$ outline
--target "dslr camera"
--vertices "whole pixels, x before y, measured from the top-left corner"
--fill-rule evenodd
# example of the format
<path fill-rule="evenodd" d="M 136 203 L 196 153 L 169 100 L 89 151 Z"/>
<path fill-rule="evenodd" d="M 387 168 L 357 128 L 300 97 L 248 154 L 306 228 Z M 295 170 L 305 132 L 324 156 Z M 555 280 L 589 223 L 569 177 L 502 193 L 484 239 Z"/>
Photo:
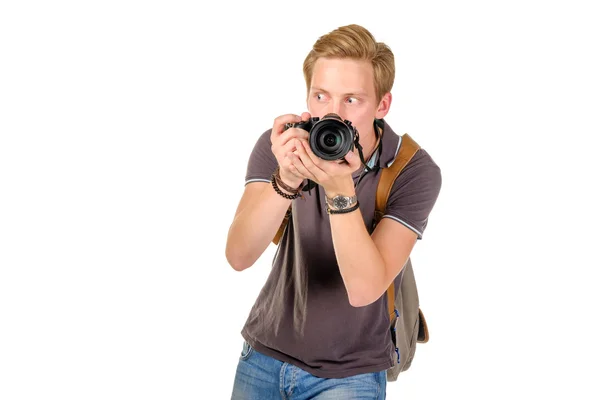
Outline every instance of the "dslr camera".
<path fill-rule="evenodd" d="M 334 113 L 328 113 L 321 120 L 317 117 L 313 117 L 307 121 L 286 124 L 284 130 L 294 127 L 300 128 L 309 132 L 309 145 L 314 154 L 321 159 L 330 161 L 343 159 L 348 152 L 354 150 L 355 143 L 358 139 L 358 132 L 349 120 L 344 120 L 338 115 Z"/>

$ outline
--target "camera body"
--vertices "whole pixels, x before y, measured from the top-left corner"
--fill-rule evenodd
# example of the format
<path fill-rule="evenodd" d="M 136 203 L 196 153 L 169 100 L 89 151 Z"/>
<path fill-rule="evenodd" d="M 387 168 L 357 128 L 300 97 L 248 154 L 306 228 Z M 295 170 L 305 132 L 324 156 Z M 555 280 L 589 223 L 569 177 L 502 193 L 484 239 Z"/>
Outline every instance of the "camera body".
<path fill-rule="evenodd" d="M 330 161 L 343 159 L 348 152 L 354 150 L 355 142 L 358 138 L 358 132 L 349 120 L 344 120 L 338 115 L 334 113 L 329 113 L 321 118 L 313 117 L 307 121 L 303 121 L 298 123 L 290 123 L 286 124 L 284 130 L 294 127 L 303 129 L 309 132 L 309 145 L 314 154 L 321 159 Z"/>

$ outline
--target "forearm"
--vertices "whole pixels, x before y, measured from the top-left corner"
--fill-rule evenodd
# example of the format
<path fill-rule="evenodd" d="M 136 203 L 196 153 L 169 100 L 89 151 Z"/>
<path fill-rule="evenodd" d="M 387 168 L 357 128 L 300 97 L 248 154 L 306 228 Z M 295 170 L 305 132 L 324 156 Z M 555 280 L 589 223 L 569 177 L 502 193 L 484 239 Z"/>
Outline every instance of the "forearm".
<path fill-rule="evenodd" d="M 253 265 L 272 241 L 280 226 L 287 210 L 291 204 L 291 200 L 285 198 L 276 193 L 270 183 L 264 189 L 261 194 L 243 208 L 233 220 L 228 233 L 226 254 L 230 263 L 236 270 L 241 271 Z"/>
<path fill-rule="evenodd" d="M 333 244 L 340 272 L 347 291 L 350 303 L 356 307 L 368 305 L 373 302 L 379 297 L 386 280 L 385 267 L 385 262 L 366 227 L 360 209 L 351 212 L 338 214 L 329 214 Z M 356 194 L 353 182 L 351 178 L 336 183 L 326 190 L 326 196 L 332 198 L 338 195 L 352 196 Z"/>
<path fill-rule="evenodd" d="M 365 306 L 375 301 L 379 296 L 385 281 L 385 264 L 381 255 L 365 226 L 360 209 L 346 214 L 331 214 L 330 219 L 333 243 L 339 268 L 347 291 L 350 303 L 356 307 Z"/>

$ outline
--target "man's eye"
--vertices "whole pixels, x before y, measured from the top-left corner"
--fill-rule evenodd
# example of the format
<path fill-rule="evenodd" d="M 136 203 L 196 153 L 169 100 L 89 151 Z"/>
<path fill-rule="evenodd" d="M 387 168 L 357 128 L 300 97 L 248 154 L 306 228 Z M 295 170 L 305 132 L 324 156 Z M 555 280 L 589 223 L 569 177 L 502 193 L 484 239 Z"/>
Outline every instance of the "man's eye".
<path fill-rule="evenodd" d="M 359 100 L 355 99 L 357 98 L 352 97 L 348 98 L 348 101 L 351 103 L 355 103 Z"/>
<path fill-rule="evenodd" d="M 317 94 L 316 96 L 318 100 L 322 100 L 324 96 L 321 94 Z"/>

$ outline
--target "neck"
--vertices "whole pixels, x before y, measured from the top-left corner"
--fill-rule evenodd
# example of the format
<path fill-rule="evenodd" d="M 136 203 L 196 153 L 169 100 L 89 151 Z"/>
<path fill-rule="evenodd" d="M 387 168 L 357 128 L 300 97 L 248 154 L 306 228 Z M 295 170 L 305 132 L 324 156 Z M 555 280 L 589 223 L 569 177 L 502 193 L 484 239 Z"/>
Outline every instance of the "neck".
<path fill-rule="evenodd" d="M 363 155 L 366 163 L 368 162 L 372 156 L 378 145 L 381 138 L 381 133 L 377 127 L 373 125 L 369 133 L 368 137 L 368 141 L 363 147 Z M 377 136 L 374 129 L 378 129 L 378 134 Z"/>

